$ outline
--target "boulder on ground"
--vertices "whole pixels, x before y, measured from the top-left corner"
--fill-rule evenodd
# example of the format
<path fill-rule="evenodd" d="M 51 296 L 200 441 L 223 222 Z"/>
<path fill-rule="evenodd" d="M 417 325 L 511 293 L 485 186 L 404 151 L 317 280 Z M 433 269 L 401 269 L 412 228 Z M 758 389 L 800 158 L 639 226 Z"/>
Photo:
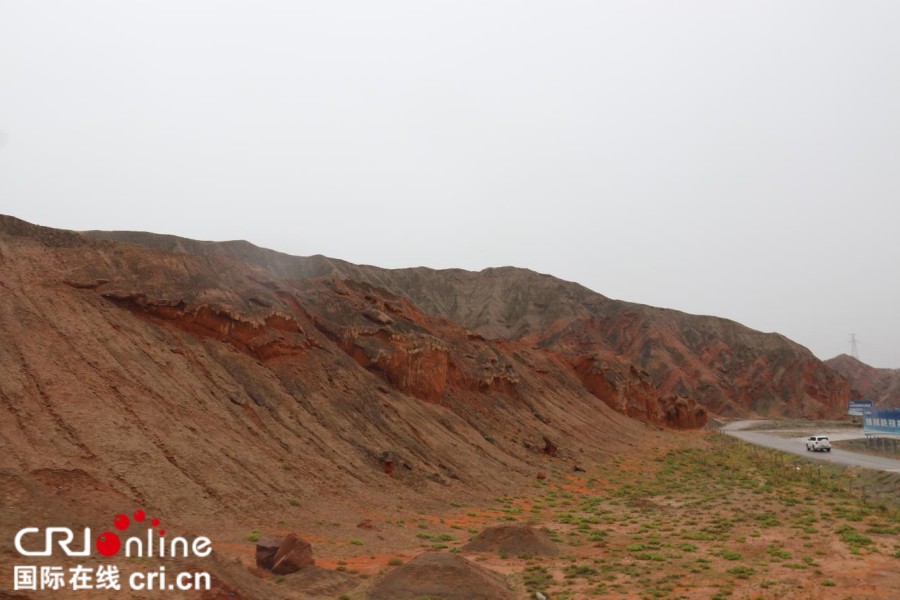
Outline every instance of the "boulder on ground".
<path fill-rule="evenodd" d="M 315 564 L 312 554 L 311 544 L 293 534 L 289 534 L 280 542 L 269 540 L 258 542 L 256 550 L 256 556 L 257 566 L 268 570 L 276 574 L 283 575 L 296 572 L 305 567 L 311 566 Z"/>
<path fill-rule="evenodd" d="M 512 600 L 514 595 L 502 576 L 455 554 L 436 552 L 427 552 L 388 573 L 368 592 L 369 600 L 420 600 L 425 597 L 438 598 L 442 600 Z"/>
<path fill-rule="evenodd" d="M 270 570 L 274 564 L 274 558 L 278 551 L 280 544 L 278 540 L 261 540 L 256 543 L 256 561 L 257 567 Z"/>
<path fill-rule="evenodd" d="M 559 554 L 559 550 L 556 544 L 552 541 L 548 532 L 544 530 L 520 524 L 491 526 L 480 533 L 470 542 L 461 548 L 465 551 L 472 551 L 491 552 L 517 556 L 523 554 L 550 556 L 555 556 Z"/>

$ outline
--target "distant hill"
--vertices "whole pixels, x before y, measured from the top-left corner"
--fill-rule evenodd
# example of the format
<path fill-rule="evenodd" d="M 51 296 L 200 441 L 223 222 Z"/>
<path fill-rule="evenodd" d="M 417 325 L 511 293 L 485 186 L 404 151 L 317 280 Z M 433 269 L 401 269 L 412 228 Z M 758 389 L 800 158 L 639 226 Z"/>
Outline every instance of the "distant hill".
<path fill-rule="evenodd" d="M 889 369 L 872 367 L 846 354 L 842 354 L 826 361 L 824 363 L 847 379 L 861 398 L 873 400 L 874 406 L 900 407 L 900 369 Z"/>

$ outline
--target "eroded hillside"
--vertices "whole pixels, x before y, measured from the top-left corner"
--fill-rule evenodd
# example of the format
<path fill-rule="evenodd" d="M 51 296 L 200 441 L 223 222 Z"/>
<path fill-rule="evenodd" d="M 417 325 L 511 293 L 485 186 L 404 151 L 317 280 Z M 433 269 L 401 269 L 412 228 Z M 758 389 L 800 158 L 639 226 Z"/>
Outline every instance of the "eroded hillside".
<path fill-rule="evenodd" d="M 537 469 L 570 469 L 581 461 L 602 461 L 640 443 L 649 428 L 613 411 L 586 390 L 564 359 L 520 341 L 493 341 L 441 317 L 425 314 L 408 300 L 367 284 L 335 279 L 289 279 L 236 258 L 164 252 L 35 226 L 4 216 L 0 220 L 0 485 L 7 501 L 2 518 L 10 523 L 52 521 L 55 515 L 78 513 L 86 520 L 136 503 L 180 522 L 202 523 L 251 514 L 315 513 L 317 505 L 355 515 L 399 502 L 428 503 L 448 494 L 490 495 L 532 479 Z"/>
<path fill-rule="evenodd" d="M 163 249 L 205 255 L 228 255 L 254 263 L 279 276 L 297 278 L 331 275 L 344 279 L 365 282 L 410 300 L 424 312 L 454 321 L 489 339 L 517 340 L 550 351 L 570 365 L 588 389 L 618 411 L 653 422 L 694 426 L 705 422 L 705 411 L 724 416 L 775 416 L 836 417 L 844 413 L 851 389 L 845 380 L 824 365 L 809 350 L 780 335 L 755 331 L 732 321 L 609 299 L 580 285 L 524 269 L 505 267 L 472 272 L 457 269 L 435 270 L 426 268 L 384 269 L 321 257 L 294 257 L 241 242 L 199 242 L 176 237 L 132 232 L 87 232 L 93 237 L 113 239 Z"/>
<path fill-rule="evenodd" d="M 872 367 L 846 354 L 842 354 L 826 361 L 824 363 L 849 381 L 853 389 L 860 398 L 872 400 L 875 406 L 894 407 L 900 406 L 900 369 L 889 369 Z"/>

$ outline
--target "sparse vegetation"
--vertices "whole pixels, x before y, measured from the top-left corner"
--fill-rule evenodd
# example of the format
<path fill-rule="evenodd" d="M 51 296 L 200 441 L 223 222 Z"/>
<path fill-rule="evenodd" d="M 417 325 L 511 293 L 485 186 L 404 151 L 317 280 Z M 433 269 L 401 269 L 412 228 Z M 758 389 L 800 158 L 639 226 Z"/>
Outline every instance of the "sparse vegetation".
<path fill-rule="evenodd" d="M 632 596 L 643 599 L 676 598 L 698 593 L 707 598 L 740 597 L 743 586 L 756 586 L 764 597 L 796 597 L 801 589 L 811 591 L 840 586 L 841 580 L 829 564 L 829 549 L 837 541 L 853 553 L 900 557 L 900 545 L 894 541 L 900 530 L 900 516 L 890 507 L 884 510 L 868 505 L 842 482 L 840 471 L 806 467 L 803 459 L 783 456 L 712 434 L 698 444 L 661 448 L 652 456 L 619 458 L 617 464 L 591 466 L 585 474 L 552 475 L 520 496 L 499 496 L 484 507 L 473 503 L 454 513 L 410 520 L 416 527 L 410 532 L 424 549 L 456 552 L 486 527 L 522 517 L 542 524 L 564 555 L 552 558 L 525 551 L 480 555 L 475 559 L 491 568 L 513 569 L 510 580 L 519 592 L 540 592 L 553 599 Z M 387 567 L 399 567 L 404 561 L 396 557 L 387 560 Z M 384 519 L 402 529 L 403 518 Z M 818 500 L 814 506 L 805 501 L 813 492 Z M 351 545 L 363 544 L 354 537 Z"/>
<path fill-rule="evenodd" d="M 580 480 L 576 477 L 538 487 L 531 498 L 499 498 L 495 521 L 500 521 L 524 509 L 550 525 L 552 540 L 575 548 L 588 542 L 605 548 L 593 562 L 564 560 L 560 568 L 561 579 L 554 577 L 548 560 L 520 554 L 522 583 L 528 591 L 541 591 L 554 598 L 638 592 L 641 598 L 679 597 L 679 592 L 707 586 L 710 598 L 730 598 L 747 580 L 780 597 L 795 595 L 797 585 L 791 577 L 768 579 L 764 576 L 774 568 L 810 574 L 809 586 L 837 586 L 824 564 L 809 555 L 821 556 L 820 542 L 834 536 L 858 553 L 885 545 L 900 529 L 900 520 L 889 511 L 875 514 L 828 469 L 803 467 L 803 459 L 784 456 L 714 435 L 709 448 L 681 448 L 658 452 L 652 469 L 612 465 Z M 814 490 L 819 503 L 811 507 L 803 500 Z M 883 552 L 900 556 L 900 546 L 892 545 Z M 752 510 L 746 510 L 746 497 L 753 497 Z M 833 534 L 826 533 L 821 524 L 828 524 Z M 870 536 L 884 536 L 882 543 Z"/>

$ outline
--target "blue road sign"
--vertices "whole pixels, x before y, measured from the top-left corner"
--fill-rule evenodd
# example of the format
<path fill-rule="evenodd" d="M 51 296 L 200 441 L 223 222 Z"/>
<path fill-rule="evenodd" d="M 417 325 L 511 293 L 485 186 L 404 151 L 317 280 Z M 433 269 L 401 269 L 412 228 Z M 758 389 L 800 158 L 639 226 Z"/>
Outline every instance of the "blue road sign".
<path fill-rule="evenodd" d="M 864 433 L 868 435 L 872 434 L 884 436 L 893 436 L 900 437 L 900 409 L 894 408 L 882 408 L 880 409 L 873 408 L 864 410 L 863 417 Z"/>

